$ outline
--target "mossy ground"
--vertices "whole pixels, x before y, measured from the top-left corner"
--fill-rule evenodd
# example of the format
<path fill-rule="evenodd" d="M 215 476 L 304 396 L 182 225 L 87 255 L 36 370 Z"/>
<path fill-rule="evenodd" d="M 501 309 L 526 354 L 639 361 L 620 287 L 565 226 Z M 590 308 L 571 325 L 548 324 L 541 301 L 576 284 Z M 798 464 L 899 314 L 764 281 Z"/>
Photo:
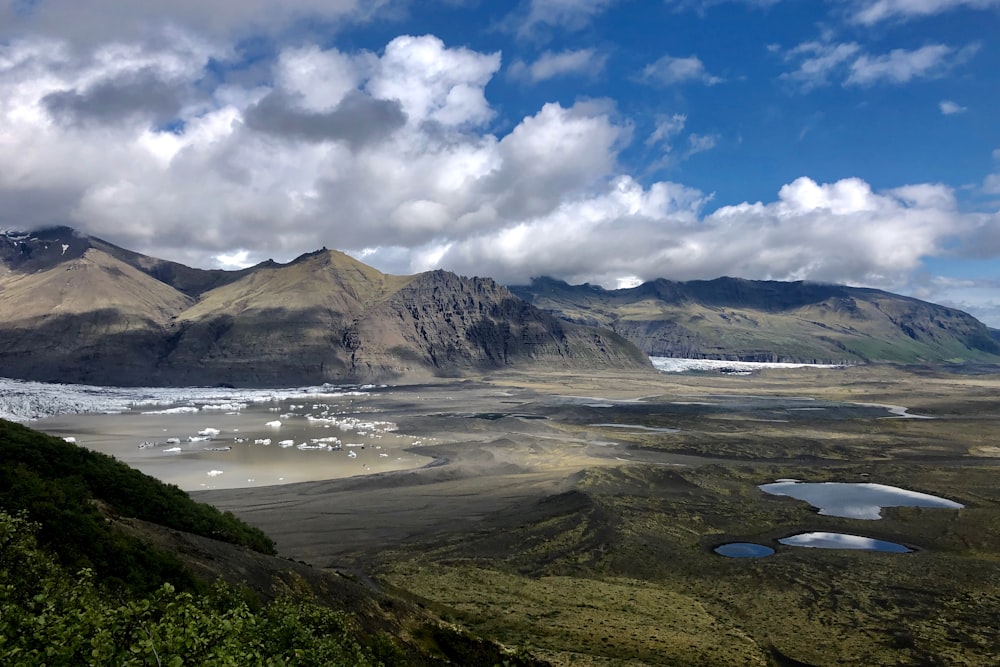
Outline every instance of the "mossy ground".
<path fill-rule="evenodd" d="M 476 631 L 531 650 L 558 665 L 996 665 L 1000 649 L 1000 461 L 987 456 L 999 430 L 1000 401 L 997 378 L 902 373 L 891 369 L 848 370 L 827 387 L 812 387 L 783 374 L 728 383 L 742 392 L 900 405 L 937 419 L 887 419 L 884 412 L 785 413 L 786 422 L 758 413 L 715 411 L 673 412 L 662 394 L 663 412 L 627 410 L 618 421 L 680 428 L 680 433 L 610 430 L 607 434 L 647 454 L 695 454 L 720 461 L 694 467 L 636 463 L 589 468 L 578 474 L 567 493 L 486 518 L 476 529 L 382 553 L 372 568 L 383 581 L 418 596 Z M 779 478 L 878 482 L 947 497 L 967 506 L 961 510 L 887 508 L 878 522 L 822 516 L 804 502 L 760 493 L 756 485 Z M 905 555 L 787 547 L 776 542 L 780 537 L 807 530 L 843 532 L 903 543 L 916 550 Z M 777 553 L 762 559 L 727 559 L 711 550 L 729 540 L 769 544 Z M 570 437 L 595 436 L 584 420 L 563 419 L 558 426 Z M 720 381 L 711 377 L 686 388 L 714 391 Z"/>

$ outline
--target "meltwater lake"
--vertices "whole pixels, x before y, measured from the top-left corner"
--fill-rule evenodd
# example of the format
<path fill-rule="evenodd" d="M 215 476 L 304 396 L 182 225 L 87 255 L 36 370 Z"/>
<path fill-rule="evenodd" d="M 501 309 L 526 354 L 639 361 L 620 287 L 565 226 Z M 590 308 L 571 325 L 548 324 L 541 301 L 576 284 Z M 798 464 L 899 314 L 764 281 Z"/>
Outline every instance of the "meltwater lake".
<path fill-rule="evenodd" d="M 434 459 L 413 452 L 428 440 L 399 432 L 395 423 L 385 420 L 372 399 L 379 387 L 313 387 L 281 390 L 181 389 L 126 389 L 64 386 L 65 392 L 51 400 L 72 401 L 79 413 L 58 414 L 33 421 L 32 427 L 114 457 L 150 475 L 188 491 L 275 485 L 409 469 L 426 465 Z M 44 389 L 58 393 L 58 384 Z M 12 390 L 6 400 L 18 400 Z"/>

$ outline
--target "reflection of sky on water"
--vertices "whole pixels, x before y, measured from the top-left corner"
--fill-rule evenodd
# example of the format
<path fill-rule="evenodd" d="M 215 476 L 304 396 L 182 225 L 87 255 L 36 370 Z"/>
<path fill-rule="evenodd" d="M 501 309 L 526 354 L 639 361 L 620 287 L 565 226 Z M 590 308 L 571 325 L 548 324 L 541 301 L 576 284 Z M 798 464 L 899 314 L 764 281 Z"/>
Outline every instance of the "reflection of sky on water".
<path fill-rule="evenodd" d="M 50 434 L 74 438 L 78 444 L 110 455 L 146 473 L 186 490 L 251 487 L 338 478 L 418 467 L 430 462 L 429 458 L 403 451 L 428 441 L 396 432 L 395 425 L 379 419 L 379 413 L 366 404 L 362 394 L 323 401 L 275 401 L 258 405 L 230 405 L 228 411 L 200 408 L 194 411 L 144 407 L 117 414 L 59 415 L 31 425 Z M 280 422 L 280 426 L 268 426 L 268 422 Z"/>
<path fill-rule="evenodd" d="M 734 542 L 721 545 L 715 548 L 714 551 L 719 554 L 731 558 L 756 558 L 768 556 L 774 553 L 774 549 L 764 545 L 754 543 L 740 542 Z"/>
<path fill-rule="evenodd" d="M 758 486 L 765 493 L 792 497 L 807 502 L 819 510 L 818 514 L 850 518 L 872 520 L 880 519 L 882 507 L 899 507 L 903 506 L 960 509 L 964 506 L 956 502 L 931 495 L 886 485 L 870 483 L 846 483 L 838 482 L 810 483 L 794 481 L 781 481 Z"/>
<path fill-rule="evenodd" d="M 841 549 L 862 550 L 895 553 L 909 553 L 911 549 L 896 543 L 859 536 L 838 533 L 824 532 L 810 532 L 779 539 L 780 543 L 792 546 L 829 549 Z"/>

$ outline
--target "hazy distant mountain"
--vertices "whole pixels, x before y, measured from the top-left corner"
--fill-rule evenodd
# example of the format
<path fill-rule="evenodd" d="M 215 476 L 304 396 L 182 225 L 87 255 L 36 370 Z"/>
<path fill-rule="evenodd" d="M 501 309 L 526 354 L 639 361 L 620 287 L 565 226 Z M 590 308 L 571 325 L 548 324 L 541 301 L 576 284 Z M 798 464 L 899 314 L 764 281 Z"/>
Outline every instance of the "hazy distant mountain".
<path fill-rule="evenodd" d="M 221 384 L 268 386 L 438 375 L 458 375 L 474 369 L 494 369 L 536 363 L 581 368 L 646 366 L 649 362 L 636 348 L 612 332 L 567 323 L 530 306 L 490 279 L 461 277 L 441 271 L 408 276 L 388 276 L 341 253 L 325 250 L 305 255 L 286 265 L 266 262 L 240 271 L 200 270 L 134 253 L 64 227 L 41 232 L 0 235 L 0 375 L 26 379 L 132 385 L 207 385 Z"/>
<path fill-rule="evenodd" d="M 659 279 L 630 289 L 608 290 L 589 285 L 574 286 L 549 278 L 538 278 L 527 286 L 510 287 L 511 291 L 536 306 L 572 322 L 607 327 L 626 337 L 649 355 L 757 361 L 833 362 L 889 361 L 905 363 L 975 361 L 999 361 L 1000 345 L 994 331 L 962 311 L 878 290 L 801 282 L 755 281 L 727 278 L 704 281 L 676 282 Z"/>

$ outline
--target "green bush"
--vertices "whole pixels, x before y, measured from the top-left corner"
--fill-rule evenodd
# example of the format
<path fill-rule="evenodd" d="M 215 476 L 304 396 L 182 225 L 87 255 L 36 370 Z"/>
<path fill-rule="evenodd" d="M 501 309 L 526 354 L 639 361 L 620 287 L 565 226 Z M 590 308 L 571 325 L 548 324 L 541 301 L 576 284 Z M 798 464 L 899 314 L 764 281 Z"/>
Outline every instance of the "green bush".
<path fill-rule="evenodd" d="M 262 532 L 243 523 L 230 514 L 194 501 L 176 486 L 164 484 L 110 457 L 0 419 L 0 508 L 12 512 L 25 511 L 30 519 L 40 524 L 38 539 L 56 554 L 63 565 L 71 570 L 85 568 L 94 569 L 103 580 L 116 581 L 133 588 L 149 592 L 168 580 L 185 589 L 193 588 L 194 582 L 174 556 L 160 552 L 148 544 L 114 529 L 109 525 L 105 512 L 152 522 L 175 529 L 242 545 L 267 554 L 275 554 L 273 541 Z"/>
<path fill-rule="evenodd" d="M 72 577 L 36 539 L 38 525 L 28 521 L 24 514 L 14 515 L 0 511 L 0 664 L 14 666 L 58 665 L 185 666 L 203 665 L 240 667 L 251 665 L 318 667 L 374 667 L 406 664 L 401 653 L 384 637 L 365 637 L 357 629 L 349 615 L 314 604 L 289 600 L 279 600 L 254 611 L 239 593 L 221 582 L 204 595 L 178 591 L 169 583 L 148 594 L 111 593 L 96 582 L 93 572 L 85 569 Z M 368 644 L 378 646 L 378 657 Z"/>

